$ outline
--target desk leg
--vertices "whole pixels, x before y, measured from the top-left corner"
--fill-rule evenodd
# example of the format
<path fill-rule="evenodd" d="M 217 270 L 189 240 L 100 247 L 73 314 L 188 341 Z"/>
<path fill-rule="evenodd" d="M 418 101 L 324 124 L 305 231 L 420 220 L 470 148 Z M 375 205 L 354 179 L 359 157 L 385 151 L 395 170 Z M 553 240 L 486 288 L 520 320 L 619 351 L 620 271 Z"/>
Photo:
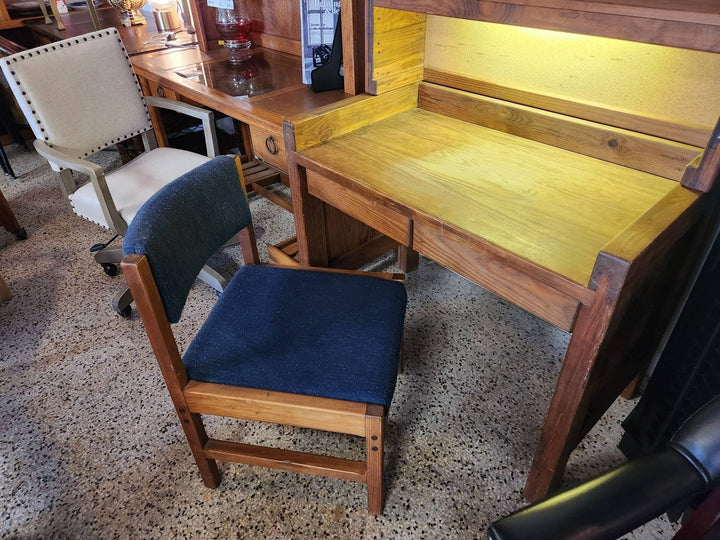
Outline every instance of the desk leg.
<path fill-rule="evenodd" d="M 587 412 L 590 389 L 590 375 L 593 371 L 598 355 L 598 351 L 605 337 L 617 300 L 617 290 L 611 293 L 608 277 L 604 275 L 597 290 L 595 300 L 591 306 L 582 306 L 562 367 L 548 413 L 545 420 L 541 437 L 529 474 L 524 493 L 526 499 L 533 502 L 550 494 L 560 482 L 570 454 L 582 437 L 581 432 Z"/>
<path fill-rule="evenodd" d="M 148 110 L 155 133 L 156 139 L 159 147 L 167 147 L 168 144 L 160 111 L 154 107 L 148 107 Z M 160 95 L 156 92 L 154 93 L 151 88 L 150 83 L 144 77 L 137 77 L 142 91 L 145 96 L 152 96 L 167 97 L 170 99 L 176 99 L 175 95 L 170 96 Z"/>
<path fill-rule="evenodd" d="M 305 169 L 290 163 L 289 175 L 296 229 L 296 233 L 299 250 L 300 263 L 304 266 L 316 266 L 327 267 L 329 262 L 325 224 L 324 203 L 309 193 Z"/>
<path fill-rule="evenodd" d="M 290 183 L 296 227 L 296 232 L 300 262 L 303 265 L 356 269 L 395 248 L 397 242 L 381 234 L 368 225 L 309 193 L 307 176 L 304 168 L 290 165 Z"/>
<path fill-rule="evenodd" d="M 399 244 L 397 250 L 398 267 L 405 273 L 415 270 L 419 264 L 419 253 L 411 248 L 402 244 Z"/>
<path fill-rule="evenodd" d="M 570 454 L 635 376 L 647 369 L 657 349 L 688 284 L 706 235 L 705 221 L 698 219 L 697 211 L 694 216 L 689 214 L 667 229 L 631 263 L 603 252 L 598 257 L 592 279 L 597 285 L 592 305 L 581 307 L 554 393 L 524 491 L 527 500 L 535 501 L 548 495 L 559 485 Z"/>
<path fill-rule="evenodd" d="M 4 226 L 8 232 L 12 233 L 17 235 L 21 228 L 12 210 L 2 192 L 0 192 L 0 226 Z"/>

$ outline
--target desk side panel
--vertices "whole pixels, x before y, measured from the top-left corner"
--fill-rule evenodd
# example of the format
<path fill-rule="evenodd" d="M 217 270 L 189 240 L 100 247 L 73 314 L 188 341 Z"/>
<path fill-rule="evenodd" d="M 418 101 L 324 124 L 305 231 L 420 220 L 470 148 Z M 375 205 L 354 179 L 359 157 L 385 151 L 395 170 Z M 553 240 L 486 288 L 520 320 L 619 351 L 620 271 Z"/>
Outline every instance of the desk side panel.
<path fill-rule="evenodd" d="M 676 204 L 677 194 L 669 194 L 666 200 L 658 204 L 659 208 L 633 226 L 616 242 L 611 244 L 616 254 L 599 253 L 590 287 L 597 287 L 593 305 L 581 307 L 526 485 L 524 493 L 527 499 L 533 501 L 545 496 L 559 485 L 569 455 L 634 377 L 646 370 L 658 347 L 697 262 L 699 250 L 708 235 L 707 218 L 710 214 L 709 196 L 702 197 L 689 205 Z"/>
<path fill-rule="evenodd" d="M 416 84 L 422 81 L 425 51 L 425 18 L 423 14 L 372 7 L 372 2 L 368 2 L 367 27 L 367 77 L 366 92 L 377 95 L 410 84 Z"/>
<path fill-rule="evenodd" d="M 364 95 L 355 96 L 337 104 L 319 108 L 307 114 L 294 116 L 284 121 L 286 147 L 290 150 L 299 151 L 323 143 L 369 124 L 415 108 L 417 104 L 417 85 L 412 85 L 375 97 Z"/>

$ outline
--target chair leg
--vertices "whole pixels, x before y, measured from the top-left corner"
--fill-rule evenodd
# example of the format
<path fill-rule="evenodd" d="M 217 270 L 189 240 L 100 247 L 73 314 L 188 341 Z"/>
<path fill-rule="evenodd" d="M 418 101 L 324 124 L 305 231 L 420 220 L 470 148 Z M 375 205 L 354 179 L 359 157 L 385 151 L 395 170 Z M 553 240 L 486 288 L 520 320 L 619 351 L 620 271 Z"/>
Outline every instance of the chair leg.
<path fill-rule="evenodd" d="M 17 178 L 10 164 L 9 160 L 5 151 L 0 144 L 0 164 L 4 172 L 9 175 L 13 178 Z"/>
<path fill-rule="evenodd" d="M 384 410 L 382 406 L 376 405 L 368 405 L 366 412 L 366 450 L 367 454 L 366 475 L 368 506 L 368 513 L 374 515 L 381 515 L 384 504 L 383 479 L 384 418 Z"/>
<path fill-rule="evenodd" d="M 221 480 L 221 475 L 216 462 L 214 459 L 210 459 L 205 456 L 204 447 L 208 439 L 200 414 L 191 413 L 187 413 L 185 409 L 179 407 L 179 414 L 182 426 L 184 431 L 192 453 L 197 465 L 204 483 L 206 487 L 213 489 L 219 485 Z"/>
<path fill-rule="evenodd" d="M 1 275 L 0 276 L 0 301 L 6 301 L 11 299 L 12 295 L 11 291 L 9 287 Z"/>
<path fill-rule="evenodd" d="M 108 263 L 112 263 L 116 264 L 121 262 L 124 256 L 122 248 L 117 248 L 109 249 L 105 248 L 95 252 L 94 257 L 95 261 L 99 264 Z"/>

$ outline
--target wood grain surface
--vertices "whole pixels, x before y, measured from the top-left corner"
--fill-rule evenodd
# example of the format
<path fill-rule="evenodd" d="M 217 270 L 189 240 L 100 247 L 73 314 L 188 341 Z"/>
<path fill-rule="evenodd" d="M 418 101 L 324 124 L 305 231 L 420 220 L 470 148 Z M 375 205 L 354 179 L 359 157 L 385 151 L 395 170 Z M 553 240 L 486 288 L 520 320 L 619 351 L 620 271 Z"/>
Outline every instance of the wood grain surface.
<path fill-rule="evenodd" d="M 588 283 L 598 252 L 611 240 L 659 201 L 678 184 L 670 180 L 419 109 L 414 109 L 380 121 L 301 152 L 303 158 L 322 163 L 325 168 L 379 193 L 408 211 L 429 215 L 583 285 Z"/>

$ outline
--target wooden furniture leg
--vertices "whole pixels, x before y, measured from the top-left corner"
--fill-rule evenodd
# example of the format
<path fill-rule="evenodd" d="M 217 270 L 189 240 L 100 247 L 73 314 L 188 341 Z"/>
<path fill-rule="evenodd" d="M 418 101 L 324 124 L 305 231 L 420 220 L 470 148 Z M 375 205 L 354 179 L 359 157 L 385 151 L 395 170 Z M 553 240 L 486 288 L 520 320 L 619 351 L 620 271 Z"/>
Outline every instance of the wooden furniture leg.
<path fill-rule="evenodd" d="M 524 491 L 527 500 L 535 501 L 550 494 L 560 483 L 569 455 L 636 375 L 647 368 L 687 284 L 704 241 L 708 212 L 704 205 L 697 204 L 672 225 L 666 221 L 675 218 L 661 212 L 644 222 L 636 223 L 625 238 L 609 247 L 598 256 L 590 285 L 596 292 L 593 304 L 581 308 L 543 428 L 540 440 Z M 644 240 L 643 235 L 654 237 L 646 249 L 636 249 Z M 626 238 L 636 239 L 638 243 L 634 244 Z M 673 206 L 670 198 L 668 208 Z"/>
<path fill-rule="evenodd" d="M 25 230 L 21 227 L 7 201 L 0 190 L 0 226 L 4 226 L 8 232 L 15 234 L 16 237 L 21 240 L 27 237 Z"/>
<path fill-rule="evenodd" d="M 368 504 L 368 512 L 373 515 L 381 515 L 384 504 L 383 479 L 384 428 L 384 411 L 381 405 L 368 405 L 366 413 L 366 450 L 367 454 L 366 477 Z"/>
<path fill-rule="evenodd" d="M 597 291 L 596 299 L 592 306 L 582 306 L 574 332 L 569 345 L 545 421 L 539 444 L 529 474 L 524 493 L 526 499 L 533 502 L 546 496 L 558 486 L 570 454 L 580 440 L 580 433 L 587 411 L 587 399 L 589 383 L 589 376 L 597 359 L 597 353 L 607 331 L 612 314 L 617 302 L 617 290 L 612 290 L 608 277 L 604 276 Z"/>
<path fill-rule="evenodd" d="M 12 298 L 12 294 L 9 287 L 1 275 L 0 276 L 0 300 L 6 301 Z"/>
<path fill-rule="evenodd" d="M 411 248 L 402 244 L 399 244 L 397 250 L 397 255 L 398 265 L 403 272 L 407 273 L 416 269 L 419 264 L 419 253 Z"/>
<path fill-rule="evenodd" d="M 298 245 L 307 248 L 300 250 L 300 264 L 304 266 L 312 266 L 327 267 L 329 262 L 326 236 L 324 203 L 311 195 L 308 191 L 307 179 L 304 167 L 290 166 L 289 175 L 291 190 L 293 194 L 293 211 L 295 218 Z"/>

